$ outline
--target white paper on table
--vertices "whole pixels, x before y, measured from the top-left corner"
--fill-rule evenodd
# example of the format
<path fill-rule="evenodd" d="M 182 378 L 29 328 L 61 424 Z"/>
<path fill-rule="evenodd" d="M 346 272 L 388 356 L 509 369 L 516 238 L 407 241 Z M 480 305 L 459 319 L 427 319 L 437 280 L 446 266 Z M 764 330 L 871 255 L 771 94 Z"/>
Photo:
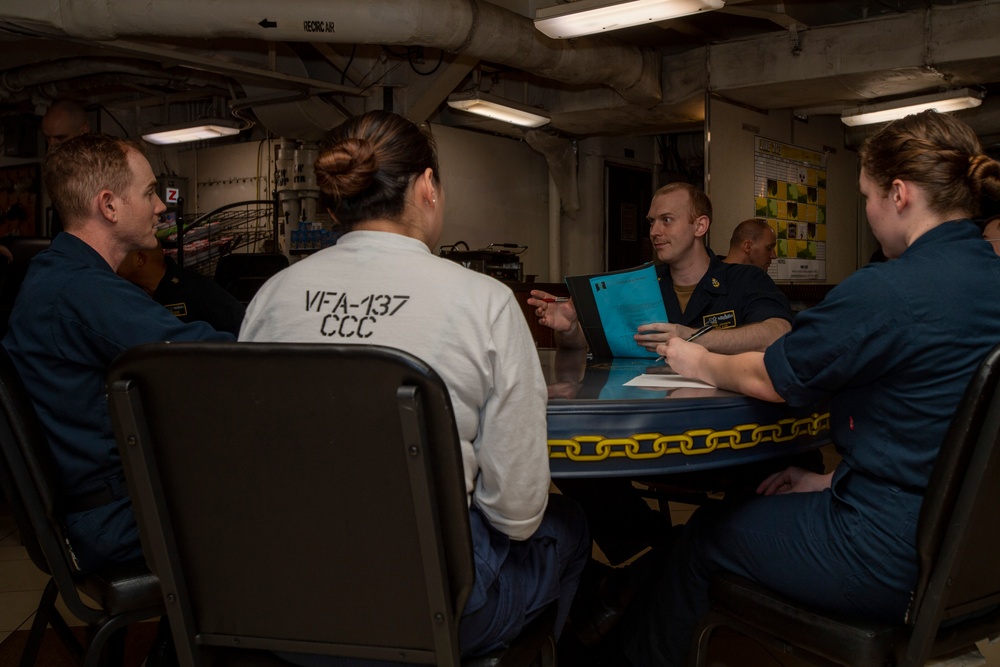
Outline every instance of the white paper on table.
<path fill-rule="evenodd" d="M 636 376 L 627 382 L 622 386 L 632 386 L 658 388 L 715 388 L 714 386 L 695 379 L 686 378 L 679 375 L 674 375 L 658 373 L 656 374 L 643 374 Z"/>

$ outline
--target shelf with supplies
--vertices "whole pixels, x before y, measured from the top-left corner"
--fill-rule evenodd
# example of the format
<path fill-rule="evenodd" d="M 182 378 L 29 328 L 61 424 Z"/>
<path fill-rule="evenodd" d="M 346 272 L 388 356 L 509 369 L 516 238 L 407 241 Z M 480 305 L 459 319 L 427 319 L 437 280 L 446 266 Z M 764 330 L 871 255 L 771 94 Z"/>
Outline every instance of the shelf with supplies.
<path fill-rule="evenodd" d="M 341 234 L 336 230 L 330 230 L 325 228 L 318 222 L 303 221 L 299 223 L 299 228 L 291 231 L 290 240 L 289 255 L 309 255 L 335 244 Z"/>
<path fill-rule="evenodd" d="M 489 275 L 500 280 L 519 282 L 523 281 L 523 264 L 518 256 L 526 250 L 528 246 L 514 243 L 491 243 L 484 248 L 477 250 L 470 250 L 468 244 L 462 240 L 450 245 L 441 245 L 439 251 L 439 255 L 456 262 L 472 270 Z"/>
<path fill-rule="evenodd" d="M 189 216 L 179 216 L 175 210 L 163 216 L 156 233 L 163 245 L 165 253 L 175 257 L 179 264 L 213 278 L 219 258 L 238 250 L 252 253 L 265 251 L 268 244 L 275 248 L 278 206 L 274 199 L 242 201 L 226 205 L 208 213 Z"/>

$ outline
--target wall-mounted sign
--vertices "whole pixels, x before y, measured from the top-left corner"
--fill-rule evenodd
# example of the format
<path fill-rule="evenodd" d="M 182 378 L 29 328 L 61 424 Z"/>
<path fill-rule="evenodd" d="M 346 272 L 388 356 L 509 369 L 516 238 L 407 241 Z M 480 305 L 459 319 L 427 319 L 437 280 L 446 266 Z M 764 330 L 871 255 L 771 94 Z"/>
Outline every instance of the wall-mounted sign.
<path fill-rule="evenodd" d="M 754 176 L 755 216 L 766 220 L 777 236 L 776 259 L 770 266 L 769 273 L 774 280 L 826 280 L 826 154 L 757 136 L 755 144 L 755 172 Z"/>

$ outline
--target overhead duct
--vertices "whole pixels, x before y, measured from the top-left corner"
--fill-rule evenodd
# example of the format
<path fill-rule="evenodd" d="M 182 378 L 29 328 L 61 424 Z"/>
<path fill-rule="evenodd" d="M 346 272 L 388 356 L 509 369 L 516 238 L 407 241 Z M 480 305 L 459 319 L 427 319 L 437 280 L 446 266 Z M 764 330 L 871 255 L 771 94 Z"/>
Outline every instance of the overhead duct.
<path fill-rule="evenodd" d="M 549 79 L 575 85 L 608 85 L 633 104 L 649 107 L 660 102 L 660 58 L 653 50 L 626 45 L 605 36 L 585 37 L 574 40 L 551 40 L 535 30 L 532 20 L 482 0 L 302 0 L 291 3 L 274 3 L 269 0 L 244 0 L 237 8 L 230 3 L 212 3 L 201 0 L 177 0 L 155 3 L 137 0 L 7 0 L 0 16 L 18 28 L 87 39 L 111 40 L 129 37 L 167 36 L 190 38 L 238 37 L 269 41 L 418 45 L 441 49 L 520 69 Z"/>
<path fill-rule="evenodd" d="M 135 75 L 154 80 L 163 85 L 175 86 L 179 84 L 184 84 L 197 87 L 214 87 L 226 89 L 232 81 L 228 78 L 210 73 L 179 72 L 166 70 L 158 63 L 133 59 L 99 57 L 99 58 L 76 57 L 29 65 L 0 73 L 0 100 L 12 93 L 17 93 L 26 88 L 82 77 L 97 75 L 105 76 L 114 75 Z"/>
<path fill-rule="evenodd" d="M 53 100 L 65 97 L 78 97 L 86 94 L 95 89 L 117 86 L 149 87 L 163 84 L 162 80 L 153 77 L 129 74 L 94 74 L 34 85 L 17 92 L 10 93 L 0 85 L 0 101 L 7 103 L 17 103 L 26 101 Z M 201 90 L 205 96 L 226 94 L 227 89 L 208 87 Z"/>
<path fill-rule="evenodd" d="M 244 108 L 251 109 L 260 123 L 276 136 L 304 141 L 318 141 L 348 117 L 340 109 L 319 97 L 307 94 L 297 97 L 274 91 L 273 87 L 244 82 L 242 87 L 248 98 L 233 102 L 232 107 L 235 113 Z M 285 44 L 276 44 L 272 52 L 280 70 L 304 80 L 313 78 L 300 57 Z"/>
<path fill-rule="evenodd" d="M 525 140 L 532 149 L 543 155 L 549 168 L 549 172 L 559 194 L 563 209 L 571 215 L 580 209 L 577 185 L 577 163 L 576 146 L 574 142 L 561 136 L 549 132 L 543 129 L 527 131 L 524 136 Z"/>
<path fill-rule="evenodd" d="M 202 89 L 207 96 L 213 92 L 217 95 L 232 89 L 234 78 L 208 72 L 198 72 L 182 67 L 165 69 L 159 63 L 138 59 L 98 57 L 78 57 L 24 66 L 0 73 L 0 100 L 9 102 L 31 99 L 33 91 L 52 100 L 70 92 L 77 92 L 103 85 L 130 83 L 146 86 L 156 85 L 174 88 L 183 86 Z M 252 108 L 258 119 L 275 135 L 315 141 L 345 118 L 336 108 L 318 98 L 310 97 L 309 91 L 299 84 L 289 83 L 281 90 L 281 81 L 274 81 L 270 87 L 242 85 L 243 92 L 249 96 L 232 105 L 233 112 L 243 108 Z M 283 58 L 283 64 L 306 76 L 305 70 L 296 56 L 292 55 Z"/>

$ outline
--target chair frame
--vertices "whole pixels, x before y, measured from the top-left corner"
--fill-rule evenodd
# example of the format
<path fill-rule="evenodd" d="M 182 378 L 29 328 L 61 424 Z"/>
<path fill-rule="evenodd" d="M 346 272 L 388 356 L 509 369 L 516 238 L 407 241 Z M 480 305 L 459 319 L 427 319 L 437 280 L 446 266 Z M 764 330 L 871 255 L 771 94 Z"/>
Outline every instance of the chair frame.
<path fill-rule="evenodd" d="M 1000 575 L 983 560 L 982 546 L 975 541 L 980 533 L 991 533 L 1000 517 L 997 501 L 983 496 L 1000 486 L 1000 344 L 986 356 L 971 379 L 949 427 L 925 494 L 918 525 L 917 546 L 920 569 L 909 614 L 904 624 L 868 623 L 815 611 L 777 595 L 742 577 L 725 573 L 713 580 L 710 592 L 713 602 L 693 638 L 689 664 L 703 666 L 712 631 L 724 625 L 772 646 L 823 665 L 919 667 L 932 657 L 947 655 L 1000 632 Z M 818 627 L 830 628 L 836 638 L 853 638 L 839 646 L 812 641 Z M 846 644 L 859 647 L 860 652 L 846 658 Z M 985 568 L 988 572 L 985 591 L 979 581 Z M 783 619 L 783 627 L 774 627 L 774 619 Z M 761 617 L 771 619 L 771 623 L 758 622 Z"/>
<path fill-rule="evenodd" d="M 110 638 L 119 630 L 133 623 L 157 617 L 164 612 L 157 596 L 158 582 L 143 566 L 112 568 L 101 573 L 85 574 L 78 571 L 61 530 L 62 514 L 53 460 L 41 423 L 26 390 L 6 350 L 0 346 L 0 482 L 7 491 L 22 542 L 36 566 L 50 576 L 39 603 L 20 662 L 21 667 L 30 667 L 36 661 L 46 626 L 50 625 L 76 661 L 86 667 L 97 665 Z M 85 650 L 54 605 L 59 593 L 71 613 L 89 625 L 92 635 Z M 144 604 L 119 606 L 109 601 L 118 585 L 138 593 L 130 601 Z M 101 605 L 97 609 L 84 601 L 81 591 Z"/>
<path fill-rule="evenodd" d="M 440 377 L 422 361 L 400 350 L 366 345 L 201 342 L 146 345 L 123 353 L 112 366 L 108 382 L 113 421 L 126 468 L 144 547 L 153 570 L 159 575 L 181 664 L 194 666 L 224 661 L 235 646 L 258 651 L 285 651 L 423 664 L 460 665 L 457 626 L 474 578 L 466 492 L 460 446 L 448 391 Z M 357 643 L 342 635 L 339 643 L 329 637 L 285 638 L 250 632 L 233 619 L 230 633 L 201 627 L 185 563 L 194 568 L 196 546 L 185 546 L 178 531 L 189 527 L 179 525 L 163 476 L 178 475 L 179 450 L 209 443 L 202 432 L 180 446 L 162 426 L 177 387 L 163 378 L 183 368 L 203 368 L 216 363 L 204 371 L 210 375 L 222 367 L 252 369 L 234 383 L 235 401 L 253 393 L 256 400 L 266 401 L 262 387 L 269 384 L 286 394 L 296 389 L 282 383 L 294 374 L 307 388 L 335 377 L 333 369 L 349 364 L 349 372 L 357 376 L 348 391 L 358 393 L 370 373 L 372 384 L 394 384 L 395 417 L 380 413 L 377 420 L 391 423 L 398 418 L 400 439 L 380 455 L 405 458 L 416 527 L 427 608 L 421 611 L 434 638 L 430 645 L 406 648 Z M 231 417 L 249 423 L 240 425 L 256 433 L 257 410 Z M 297 437 L 292 426 L 285 437 L 299 445 L 311 442 L 308 436 Z M 271 372 L 280 367 L 292 374 L 275 381 Z M 328 406 L 334 394 L 324 393 L 319 401 Z M 551 615 L 547 631 L 534 636 L 551 637 Z M 536 641 L 535 653 L 544 652 L 543 641 Z M 315 583 L 320 588 L 329 588 L 329 581 Z M 188 406 L 200 399 L 186 397 Z M 483 664 L 505 664 L 495 660 Z"/>

